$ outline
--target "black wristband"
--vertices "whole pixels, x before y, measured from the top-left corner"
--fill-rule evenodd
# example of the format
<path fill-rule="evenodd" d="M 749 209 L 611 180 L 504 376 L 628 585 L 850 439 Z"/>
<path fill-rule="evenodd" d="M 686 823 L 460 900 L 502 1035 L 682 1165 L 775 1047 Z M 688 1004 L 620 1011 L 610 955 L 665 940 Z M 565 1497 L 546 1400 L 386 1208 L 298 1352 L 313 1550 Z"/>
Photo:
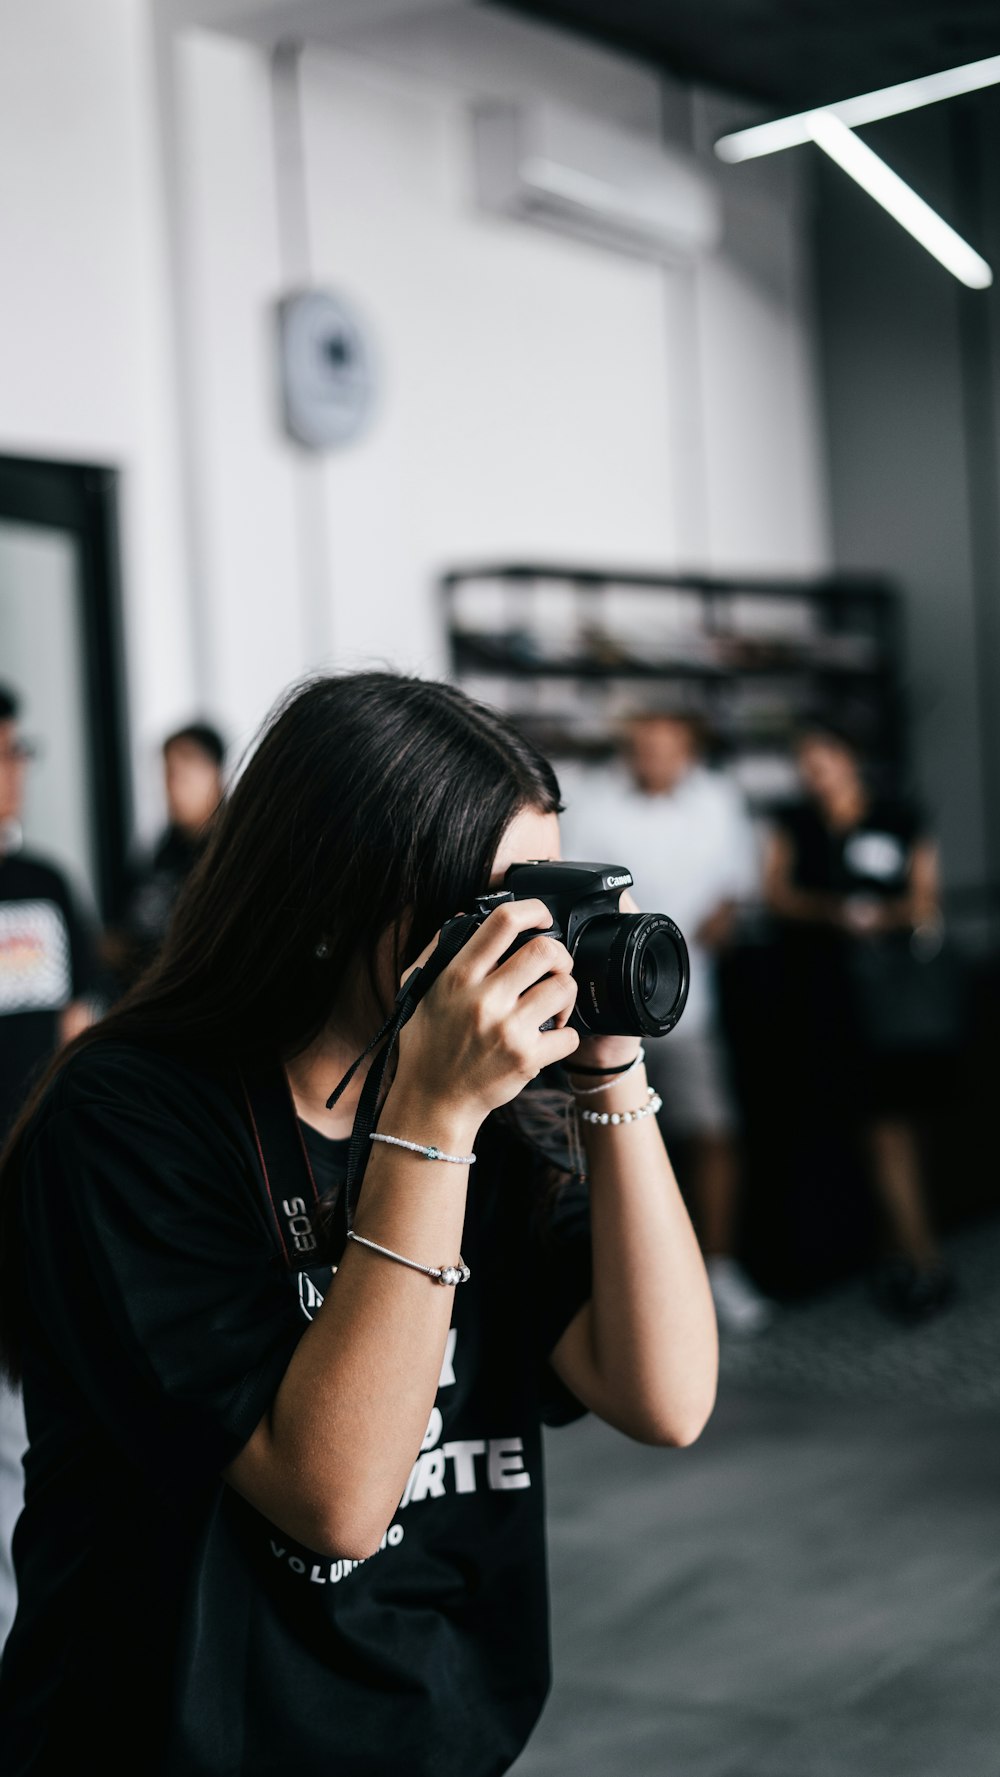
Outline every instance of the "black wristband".
<path fill-rule="evenodd" d="M 607 1076 L 625 1073 L 635 1066 L 639 1058 L 638 1054 L 629 1062 L 616 1066 L 603 1068 L 566 1064 L 566 1072 L 570 1074 L 590 1076 Z"/>

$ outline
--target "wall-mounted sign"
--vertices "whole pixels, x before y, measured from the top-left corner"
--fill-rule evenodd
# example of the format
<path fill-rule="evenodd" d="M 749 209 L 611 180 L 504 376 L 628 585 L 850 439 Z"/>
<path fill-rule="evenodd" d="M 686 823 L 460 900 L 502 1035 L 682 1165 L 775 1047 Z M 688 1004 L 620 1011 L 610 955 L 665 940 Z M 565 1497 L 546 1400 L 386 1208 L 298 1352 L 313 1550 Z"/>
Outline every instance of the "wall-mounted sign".
<path fill-rule="evenodd" d="M 357 317 L 341 296 L 316 288 L 295 293 L 281 300 L 278 309 L 281 382 L 285 428 L 295 441 L 313 450 L 329 450 L 349 445 L 360 436 L 369 421 L 374 401 L 374 373 L 370 344 Z"/>

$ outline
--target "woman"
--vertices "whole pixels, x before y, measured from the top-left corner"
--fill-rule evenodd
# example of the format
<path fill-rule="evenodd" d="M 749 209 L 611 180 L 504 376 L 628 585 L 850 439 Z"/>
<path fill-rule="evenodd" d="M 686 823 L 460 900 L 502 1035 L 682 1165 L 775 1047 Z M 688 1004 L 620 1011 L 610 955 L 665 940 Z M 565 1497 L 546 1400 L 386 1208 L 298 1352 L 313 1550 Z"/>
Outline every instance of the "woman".
<path fill-rule="evenodd" d="M 499 906 L 445 970 L 404 1029 L 373 1143 L 349 1241 L 343 1242 L 342 1188 L 363 1066 L 331 1111 L 326 1099 L 382 1020 L 402 973 L 431 953 L 438 927 L 520 859 L 558 856 L 558 787 L 548 764 L 502 719 L 449 688 L 379 673 L 312 682 L 275 717 L 223 810 L 156 969 L 53 1074 L 17 1130 L 3 1167 L 5 1351 L 23 1377 L 30 1436 L 26 1509 L 15 1541 L 21 1604 L 0 1677 L 3 1777 L 87 1764 L 180 1775 L 269 1773 L 494 1777 L 514 1761 L 539 1713 L 549 1678 L 539 1423 L 591 1410 L 643 1441 L 687 1445 L 711 1412 L 717 1360 L 705 1271 L 653 1118 L 584 1126 L 595 1256 L 573 1187 L 518 1129 L 532 1120 L 514 1102 L 540 1070 L 557 1063 L 615 1072 L 569 1075 L 584 1104 L 617 1112 L 645 1108 L 647 1094 L 635 1039 L 580 1040 L 567 1024 L 576 994 L 567 951 L 542 935 L 507 956 L 513 939 L 550 923 L 539 901 Z M 308 1157 L 327 1210 L 329 1251 L 313 1247 L 303 1155 L 273 1163 L 251 1083 L 283 1062 Z M 276 1227 L 304 1251 L 286 1267 L 275 1242 Z"/>
<path fill-rule="evenodd" d="M 896 1256 L 885 1277 L 886 1302 L 905 1318 L 918 1318 L 944 1305 L 953 1288 L 935 1239 L 925 1199 L 914 1119 L 941 1088 L 941 1058 L 885 1043 L 867 1018 L 862 970 L 870 946 L 896 936 L 936 930 L 941 923 L 936 849 L 914 808 L 902 799 L 874 795 L 850 737 L 833 726 L 817 723 L 803 729 L 796 740 L 797 765 L 807 800 L 787 810 L 771 838 L 765 868 L 765 892 L 772 910 L 785 922 L 797 1046 L 817 1083 L 864 1120 L 874 1180 Z"/>

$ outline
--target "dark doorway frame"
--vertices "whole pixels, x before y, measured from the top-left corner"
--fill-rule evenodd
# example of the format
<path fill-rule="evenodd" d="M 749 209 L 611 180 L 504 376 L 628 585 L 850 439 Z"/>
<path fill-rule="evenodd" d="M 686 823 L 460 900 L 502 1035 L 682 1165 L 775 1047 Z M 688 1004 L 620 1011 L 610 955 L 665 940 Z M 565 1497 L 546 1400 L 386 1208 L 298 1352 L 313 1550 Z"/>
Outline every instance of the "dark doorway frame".
<path fill-rule="evenodd" d="M 78 550 L 81 594 L 85 693 L 90 764 L 90 818 L 94 836 L 99 911 L 105 920 L 112 919 L 121 906 L 125 888 L 127 851 L 131 827 L 131 802 L 126 740 L 128 730 L 122 618 L 122 596 L 118 536 L 118 472 L 108 467 L 0 455 L 0 518 L 71 533 Z"/>

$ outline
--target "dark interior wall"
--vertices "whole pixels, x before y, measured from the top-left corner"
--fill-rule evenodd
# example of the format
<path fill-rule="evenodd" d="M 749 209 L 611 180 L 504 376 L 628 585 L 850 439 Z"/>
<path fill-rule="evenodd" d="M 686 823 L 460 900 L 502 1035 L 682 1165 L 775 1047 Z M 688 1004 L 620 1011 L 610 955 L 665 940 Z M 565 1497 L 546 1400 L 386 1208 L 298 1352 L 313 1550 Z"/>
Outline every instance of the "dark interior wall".
<path fill-rule="evenodd" d="M 968 292 L 838 169 L 826 161 L 818 167 L 817 248 L 822 361 L 828 436 L 833 544 L 837 567 L 886 570 L 905 594 L 909 692 L 916 776 L 941 836 L 946 882 L 959 888 L 1000 882 L 998 780 L 1000 769 L 1000 600 L 995 437 L 1000 395 L 993 349 L 1000 323 L 998 291 Z M 1000 268 L 1000 172 L 1000 95 L 989 93 L 887 121 L 864 132 L 872 147 Z"/>

